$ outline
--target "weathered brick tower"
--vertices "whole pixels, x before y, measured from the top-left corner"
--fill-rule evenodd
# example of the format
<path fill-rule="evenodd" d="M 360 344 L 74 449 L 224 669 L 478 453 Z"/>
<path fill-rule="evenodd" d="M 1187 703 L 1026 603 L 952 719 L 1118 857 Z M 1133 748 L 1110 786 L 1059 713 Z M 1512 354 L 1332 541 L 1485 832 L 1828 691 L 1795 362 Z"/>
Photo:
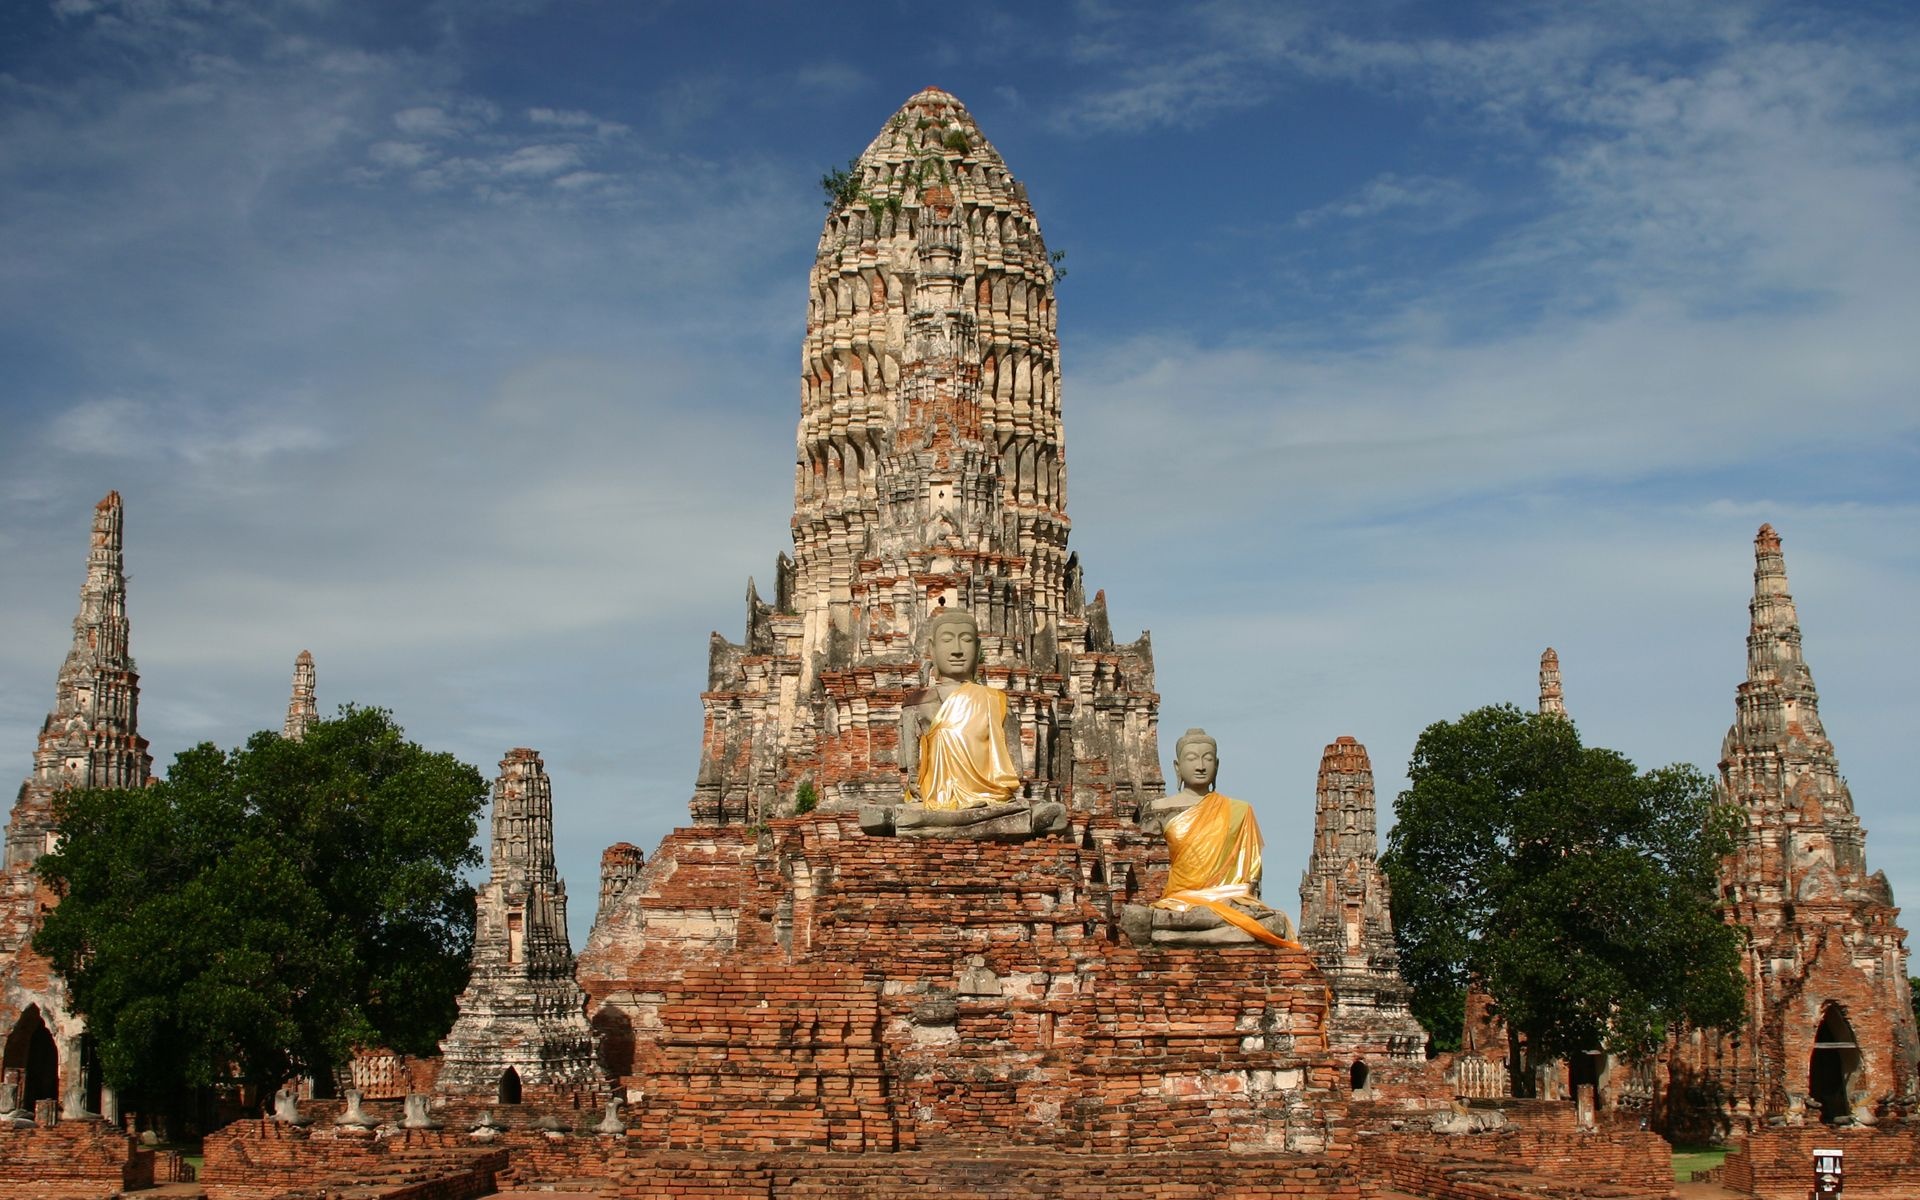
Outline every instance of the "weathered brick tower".
<path fill-rule="evenodd" d="M 1427 1033 L 1411 1015 L 1411 989 L 1402 979 L 1391 919 L 1389 883 L 1378 865 L 1374 779 L 1366 749 L 1351 736 L 1341 736 L 1325 748 L 1318 775 L 1313 846 L 1301 881 L 1300 938 L 1328 980 L 1334 1003 L 1328 1034 L 1332 1049 L 1348 1061 L 1349 1085 L 1356 1094 L 1387 1096 L 1413 1082 L 1423 1093 L 1432 1090 L 1425 1078 Z"/>
<path fill-rule="evenodd" d="M 316 677 L 314 660 L 310 651 L 302 650 L 296 659 L 288 710 L 283 725 L 283 738 L 296 741 L 303 738 L 309 726 L 318 719 L 316 696 Z"/>
<path fill-rule="evenodd" d="M 1078 563 L 1069 555 L 1051 265 L 1025 192 L 955 98 L 932 88 L 913 96 L 858 160 L 832 205 L 810 281 L 791 561 L 783 558 L 770 604 L 749 589 L 745 643 L 715 639 L 693 826 L 672 832 L 649 857 L 617 846 L 603 863 L 600 910 L 579 964 L 606 1066 L 627 1091 L 629 1135 L 669 1151 L 852 1154 L 842 1194 L 871 1194 L 870 1183 L 927 1167 L 887 1164 L 893 1150 L 977 1158 L 1017 1150 L 1018 1164 L 980 1163 L 967 1180 L 998 1195 L 1029 1194 L 991 1172 L 1018 1169 L 1026 1187 L 1083 1185 L 1098 1172 L 1110 1197 L 1152 1196 L 1170 1171 L 1205 1190 L 1288 1164 L 1290 1186 L 1347 1196 L 1361 1185 L 1321 1156 L 1345 1148 L 1345 1069 L 1327 1047 L 1328 988 L 1306 952 L 1263 945 L 1140 949 L 1120 937 L 1121 907 L 1160 896 L 1169 868 L 1165 842 L 1137 826 L 1138 805 L 1163 793 L 1149 643 L 1115 644 L 1101 598 L 1084 601 Z M 963 608 L 978 620 L 985 683 L 1007 694 L 1025 798 L 1067 805 L 1067 831 L 1009 843 L 868 835 L 855 810 L 901 799 L 901 703 L 928 680 L 920 640 L 932 613 Z M 796 813 L 804 782 L 818 795 L 817 809 Z"/>
<path fill-rule="evenodd" d="M 1757 533 L 1747 679 L 1737 688 L 1735 721 L 1723 743 L 1718 790 L 1744 817 L 1737 847 L 1721 866 L 1721 887 L 1730 920 L 1746 928 L 1749 1024 L 1734 1037 L 1695 1035 L 1675 1048 L 1675 1101 L 1717 1101 L 1732 1124 L 1869 1123 L 1913 1111 L 1919 1050 L 1910 1003 L 1904 935 L 1885 874 L 1867 872 L 1862 829 L 1819 716 L 1817 692 L 1801 649 L 1801 632 L 1776 532 L 1766 524 Z"/>
<path fill-rule="evenodd" d="M 1053 269 L 1026 193 L 955 97 L 931 88 L 912 97 L 854 164 L 823 231 L 810 277 L 798 434 L 792 559 L 782 556 L 770 605 L 749 585 L 745 643 L 713 638 L 702 757 L 692 814 L 701 824 L 754 823 L 790 811 L 799 783 L 810 781 L 828 810 L 899 798 L 898 715 L 903 694 L 921 684 L 920 637 L 928 612 L 951 605 L 973 613 L 982 633 L 986 679 L 1007 690 L 1035 800 L 1058 800 L 1080 811 L 1127 815 L 1161 791 L 1150 641 L 1115 644 L 1101 595 L 1086 603 L 1078 560 L 1069 554 Z"/>
<path fill-rule="evenodd" d="M 52 812 L 55 793 L 72 787 L 127 788 L 146 786 L 151 776 L 151 757 L 137 727 L 139 680 L 130 651 L 123 553 L 123 506 L 118 492 L 111 492 L 95 506 L 91 546 L 71 648 L 57 676 L 55 705 L 43 725 L 33 759 L 33 772 L 20 789 L 7 826 L 3 904 L 0 908 L 0 1029 L 7 1030 L 0 1065 L 20 1086 L 21 1102 L 47 1098 L 69 1099 L 77 1085 L 90 1090 L 98 1079 L 83 1079 L 84 1022 L 67 1011 L 65 986 L 29 945 L 43 911 L 57 901 L 33 872 L 34 861 L 49 849 L 56 832 Z"/>
<path fill-rule="evenodd" d="M 586 997 L 574 978 L 574 962 L 566 927 L 566 892 L 554 862 L 551 783 L 535 750 L 518 748 L 508 751 L 494 786 L 489 880 L 478 895 L 472 974 L 459 1002 L 459 1017 L 441 1045 L 442 1061 L 436 1091 L 449 1097 L 512 1103 L 538 1099 L 550 1100 L 603 1090 L 586 1017 Z"/>
<path fill-rule="evenodd" d="M 1542 715 L 1552 715 L 1565 718 L 1569 715 L 1564 700 L 1559 660 L 1556 652 L 1551 646 L 1542 652 L 1539 668 L 1539 694 L 1537 711 Z"/>

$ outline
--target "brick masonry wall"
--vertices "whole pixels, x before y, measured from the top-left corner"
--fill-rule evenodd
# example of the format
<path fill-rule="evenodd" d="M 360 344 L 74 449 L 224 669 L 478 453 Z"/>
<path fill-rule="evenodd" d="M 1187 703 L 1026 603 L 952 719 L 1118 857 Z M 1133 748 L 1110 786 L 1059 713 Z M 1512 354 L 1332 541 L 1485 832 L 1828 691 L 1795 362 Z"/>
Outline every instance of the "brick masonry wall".
<path fill-rule="evenodd" d="M 209 1200 L 273 1200 L 284 1195 L 359 1188 L 372 1200 L 461 1200 L 490 1194 L 509 1157 L 505 1148 L 474 1144 L 464 1133 L 448 1130 L 404 1130 L 385 1137 L 365 1132 L 346 1133 L 323 1123 L 300 1128 L 270 1120 L 255 1119 L 236 1122 L 206 1137 L 200 1181 Z"/>
<path fill-rule="evenodd" d="M 1866 1197 L 1907 1200 L 1920 1195 L 1920 1128 L 1903 1125 L 1879 1128 L 1798 1127 L 1757 1129 L 1738 1138 L 1721 1174 L 1723 1186 L 1767 1200 L 1804 1200 L 1812 1183 L 1813 1150 L 1834 1147 L 1844 1152 L 1844 1195 L 1853 1200 Z"/>
<path fill-rule="evenodd" d="M 104 1194 L 110 1191 L 151 1187 L 155 1182 L 155 1152 L 140 1148 L 134 1138 L 96 1121 L 71 1121 L 49 1126 L 0 1126 L 0 1195 L 41 1195 L 33 1188 L 45 1188 L 48 1195 L 64 1186 L 78 1194 Z M 90 1184 L 92 1189 L 69 1185 Z"/>
<path fill-rule="evenodd" d="M 1356 1166 L 1388 1187 L 1437 1200 L 1600 1200 L 1666 1200 L 1675 1194 L 1670 1146 L 1656 1134 L 1634 1131 L 1574 1132 L 1522 1126 L 1475 1134 L 1392 1133 L 1362 1137 L 1355 1159 Z"/>
<path fill-rule="evenodd" d="M 867 1200 L 1206 1200 L 1229 1197 L 1235 1200 L 1369 1200 L 1378 1195 L 1378 1185 L 1339 1162 L 1316 1156 L 1165 1155 L 1118 1158 L 1037 1151 L 855 1155 L 789 1153 L 773 1155 L 720 1154 L 622 1149 L 610 1163 L 603 1194 L 630 1200 L 838 1200 L 857 1196 Z"/>

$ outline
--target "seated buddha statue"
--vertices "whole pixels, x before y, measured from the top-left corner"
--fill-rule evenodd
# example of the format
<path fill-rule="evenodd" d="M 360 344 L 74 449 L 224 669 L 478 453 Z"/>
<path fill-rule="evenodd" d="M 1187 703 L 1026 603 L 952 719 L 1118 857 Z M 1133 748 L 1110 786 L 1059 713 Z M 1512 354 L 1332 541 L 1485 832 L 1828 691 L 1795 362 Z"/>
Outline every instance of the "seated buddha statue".
<path fill-rule="evenodd" d="M 1121 929 L 1137 944 L 1200 946 L 1258 942 L 1298 950 L 1289 918 L 1258 899 L 1263 842 L 1251 805 L 1213 790 L 1218 768 L 1217 743 L 1204 729 L 1189 729 L 1175 744 L 1175 771 L 1183 790 L 1149 803 L 1142 815 L 1142 829 L 1163 834 L 1171 853 L 1171 869 L 1163 895 L 1150 906 L 1128 905 L 1122 912 Z"/>
<path fill-rule="evenodd" d="M 901 748 L 902 796 L 901 804 L 863 807 L 859 823 L 868 834 L 1013 840 L 1066 828 L 1065 806 L 1054 802 L 1028 803 L 1015 751 L 1017 737 L 1009 736 L 1007 693 L 974 681 L 982 653 L 978 628 L 972 615 L 957 609 L 940 609 L 929 623 L 926 637 L 931 683 L 908 696 L 902 710 Z"/>

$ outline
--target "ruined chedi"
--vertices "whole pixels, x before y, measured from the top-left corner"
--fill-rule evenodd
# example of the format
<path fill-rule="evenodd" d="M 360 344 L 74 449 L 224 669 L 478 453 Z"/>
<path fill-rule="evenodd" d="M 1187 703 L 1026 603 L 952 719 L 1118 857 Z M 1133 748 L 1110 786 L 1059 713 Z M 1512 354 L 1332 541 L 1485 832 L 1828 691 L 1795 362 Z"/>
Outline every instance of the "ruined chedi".
<path fill-rule="evenodd" d="M 1024 799 L 1130 816 L 1143 800 L 1161 794 L 1151 643 L 1115 644 L 1101 595 L 1086 602 L 1078 560 L 1069 553 L 1052 266 L 1029 200 L 965 108 L 949 94 L 930 88 L 913 97 L 855 162 L 822 233 L 809 283 L 790 559 L 782 555 L 770 604 L 749 583 L 745 642 L 713 638 L 694 819 L 707 824 L 752 823 L 790 811 L 801 781 L 810 782 L 829 811 L 900 799 L 899 712 L 904 695 L 922 684 L 919 648 L 930 613 L 957 606 L 975 616 L 983 649 L 982 681 L 1005 689 L 1029 783 Z"/>
<path fill-rule="evenodd" d="M 118 492 L 111 492 L 96 505 L 86 579 L 82 587 L 72 646 L 58 674 L 55 706 L 43 724 L 34 756 L 32 774 L 21 787 L 7 828 L 7 866 L 29 865 L 50 847 L 53 832 L 52 799 L 56 792 L 69 787 L 124 788 L 144 786 L 150 780 L 152 761 L 147 742 L 137 734 L 138 677 L 130 651 L 123 555 L 123 506 Z"/>
<path fill-rule="evenodd" d="M 1426 1032 L 1411 1015 L 1411 989 L 1400 976 L 1398 951 L 1392 928 L 1388 879 L 1378 865 L 1374 779 L 1366 749 L 1352 737 L 1343 735 L 1325 747 L 1318 775 L 1313 845 L 1301 882 L 1300 938 L 1326 977 L 1335 1001 L 1328 1039 L 1336 1052 L 1348 1057 L 1349 1082 L 1355 1092 L 1380 1090 L 1396 1077 L 1425 1064 Z"/>
<path fill-rule="evenodd" d="M 1764 524 L 1756 535 L 1747 678 L 1736 691 L 1736 717 L 1722 744 L 1717 792 L 1742 815 L 1736 848 L 1721 864 L 1720 881 L 1728 919 L 1747 930 L 1748 1026 L 1733 1037 L 1694 1032 L 1675 1047 L 1674 1098 L 1716 1091 L 1725 1098 L 1725 1118 L 1737 1126 L 1768 1122 L 1874 1122 L 1913 1111 L 1919 1050 L 1909 996 L 1908 956 L 1889 884 L 1882 872 L 1867 873 L 1864 832 L 1819 716 L 1817 692 L 1801 647 L 1801 632 L 1776 531 Z"/>
<path fill-rule="evenodd" d="M 1564 702 L 1559 659 L 1556 652 L 1551 646 L 1542 652 L 1539 668 L 1539 691 L 1537 711 L 1542 715 L 1550 715 L 1566 718 L 1569 714 Z"/>
<path fill-rule="evenodd" d="M 41 911 L 58 901 L 33 871 L 35 860 L 49 849 L 55 836 L 54 797 L 68 788 L 129 788 L 150 782 L 152 759 L 137 727 L 139 678 L 131 655 L 123 562 L 123 505 L 118 492 L 111 492 L 95 506 L 91 547 L 70 649 L 57 677 L 55 704 L 40 730 L 31 774 L 20 789 L 7 826 L 3 909 L 0 913 L 0 1029 L 5 1029 L 5 1065 L 20 1072 L 20 1102 L 69 1096 L 82 1081 L 82 1020 L 67 1010 L 65 986 L 30 945 Z"/>
<path fill-rule="evenodd" d="M 289 740 L 301 740 L 312 723 L 318 719 L 315 687 L 316 679 L 314 659 L 310 651 L 302 650 L 296 659 L 289 703 L 283 727 L 283 737 Z"/>
<path fill-rule="evenodd" d="M 832 206 L 812 273 L 801 394 L 793 560 L 783 560 L 771 604 L 750 593 L 746 642 L 715 640 L 693 824 L 670 833 L 646 859 L 618 846 L 603 859 L 602 903 L 579 965 L 605 1064 L 627 1094 L 631 1136 L 671 1151 L 884 1155 L 863 1170 L 898 1172 L 893 1153 L 1020 1149 L 1022 1163 L 1080 1181 L 1120 1156 L 1209 1152 L 1248 1160 L 1181 1167 L 1230 1174 L 1274 1170 L 1269 1154 L 1338 1195 L 1357 1188 L 1320 1155 L 1337 1149 L 1344 1101 L 1326 1039 L 1328 988 L 1304 950 L 1260 944 L 1142 949 L 1120 937 L 1118 914 L 1165 893 L 1171 860 L 1165 840 L 1137 824 L 1139 805 L 1164 793 L 1148 642 L 1116 645 L 1100 598 L 1086 602 L 1067 536 L 1052 279 L 1028 199 L 957 99 L 932 88 L 913 96 L 860 158 Z M 1005 699 L 1021 802 L 1065 807 L 1059 823 L 1004 841 L 872 835 L 863 808 L 903 805 L 902 705 L 934 680 L 930 626 L 979 651 L 976 681 Z M 794 812 L 805 781 L 819 800 L 810 812 Z"/>
<path fill-rule="evenodd" d="M 517 747 L 504 757 L 494 786 L 489 879 L 476 898 L 476 926 L 470 980 L 459 1000 L 459 1017 L 441 1045 L 442 1064 L 435 1089 L 444 1096 L 506 1103 L 577 1098 L 603 1089 L 586 1016 L 586 996 L 574 979 L 575 961 L 567 934 L 565 885 L 555 870 L 551 784 L 536 751 Z"/>

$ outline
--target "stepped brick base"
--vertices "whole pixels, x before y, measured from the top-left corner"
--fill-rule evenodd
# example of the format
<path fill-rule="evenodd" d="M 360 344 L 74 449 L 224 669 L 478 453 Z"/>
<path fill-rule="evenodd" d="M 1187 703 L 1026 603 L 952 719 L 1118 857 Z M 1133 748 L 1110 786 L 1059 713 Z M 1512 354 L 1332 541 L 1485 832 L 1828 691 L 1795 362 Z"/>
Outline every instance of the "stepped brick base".
<path fill-rule="evenodd" d="M 630 1094 L 626 1123 L 647 1146 L 736 1153 L 1002 1149 L 1017 1146 L 1127 1154 L 1337 1152 L 1343 1140 L 1345 1065 L 1327 1052 L 1328 987 L 1308 954 L 1253 944 L 1216 949 L 1138 949 L 1120 939 L 1114 920 L 1126 901 L 1156 895 L 1165 846 L 1118 821 L 1080 819 L 1070 836 L 1013 844 L 923 841 L 862 835 L 852 814 L 822 813 L 772 822 L 764 835 L 740 828 L 676 831 L 597 923 L 579 967 L 610 1068 Z"/>

